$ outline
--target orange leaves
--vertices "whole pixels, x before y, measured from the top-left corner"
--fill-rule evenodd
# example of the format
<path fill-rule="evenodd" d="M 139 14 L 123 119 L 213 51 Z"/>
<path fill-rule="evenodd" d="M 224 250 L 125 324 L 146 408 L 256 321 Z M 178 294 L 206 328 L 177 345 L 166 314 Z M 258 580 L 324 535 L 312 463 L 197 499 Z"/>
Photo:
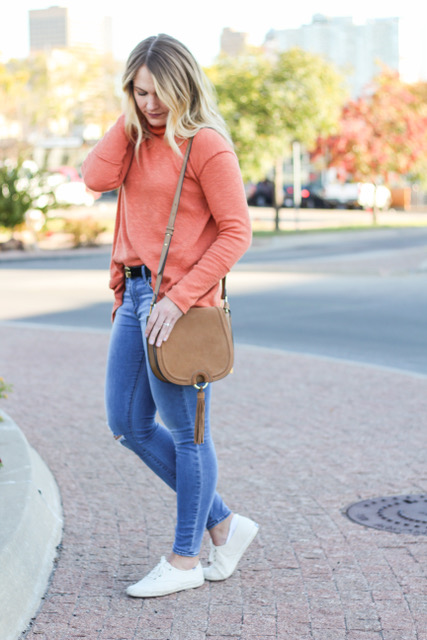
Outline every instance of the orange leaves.
<path fill-rule="evenodd" d="M 329 166 L 339 167 L 357 180 L 382 181 L 387 182 L 392 174 L 403 176 L 409 173 L 415 164 L 423 157 L 427 158 L 427 113 L 418 88 L 418 93 L 402 82 L 397 75 L 388 71 L 383 71 L 368 94 L 346 104 L 342 111 L 338 134 L 319 141 L 317 151 L 327 155 Z"/>

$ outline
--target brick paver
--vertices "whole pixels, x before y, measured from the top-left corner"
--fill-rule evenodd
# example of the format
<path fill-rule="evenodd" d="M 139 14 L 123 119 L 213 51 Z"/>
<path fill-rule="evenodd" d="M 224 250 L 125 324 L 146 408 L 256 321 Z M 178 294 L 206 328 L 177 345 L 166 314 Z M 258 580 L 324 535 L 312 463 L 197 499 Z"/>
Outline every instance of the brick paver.
<path fill-rule="evenodd" d="M 174 523 L 174 496 L 136 457 L 113 441 L 106 426 L 103 405 L 103 381 L 108 337 L 106 333 L 36 329 L 0 325 L 0 371 L 15 390 L 3 405 L 51 469 L 59 485 L 63 501 L 65 524 L 63 540 L 49 588 L 35 620 L 24 638 L 33 640 L 244 640 L 427 640 L 427 537 L 387 533 L 355 525 L 342 514 L 350 503 L 377 496 L 427 491 L 426 446 L 427 378 L 395 371 L 238 345 L 235 374 L 215 385 L 213 426 L 220 465 L 220 489 L 231 508 L 259 520 L 262 529 L 234 574 L 228 581 L 157 599 L 135 600 L 125 596 L 125 586 L 143 576 L 171 547 Z M 203 559 L 208 555 L 205 541 Z"/>

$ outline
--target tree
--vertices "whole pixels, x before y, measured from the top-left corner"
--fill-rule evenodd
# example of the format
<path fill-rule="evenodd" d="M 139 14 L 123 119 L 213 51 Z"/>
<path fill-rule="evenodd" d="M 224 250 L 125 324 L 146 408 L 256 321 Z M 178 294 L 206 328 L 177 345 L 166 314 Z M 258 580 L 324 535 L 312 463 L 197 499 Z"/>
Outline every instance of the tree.
<path fill-rule="evenodd" d="M 272 154 L 270 145 L 271 135 L 271 108 L 269 90 L 267 83 L 271 74 L 272 66 L 271 62 L 256 53 L 236 58 L 222 57 L 218 60 L 217 64 L 206 70 L 215 87 L 221 112 L 228 125 L 239 159 L 244 180 L 261 179 L 272 166 L 271 159 Z"/>
<path fill-rule="evenodd" d="M 411 168 L 408 176 L 409 182 L 418 183 L 422 188 L 427 189 L 427 153 L 422 153 Z M 419 102 L 420 106 L 423 110 L 427 110 L 427 82 L 420 82 L 408 86 L 408 88 L 414 95 Z"/>
<path fill-rule="evenodd" d="M 2 104 L 2 114 L 6 121 L 20 122 L 22 130 L 22 137 L 27 140 L 30 135 L 47 136 L 61 136 L 80 135 L 86 124 L 98 124 L 102 134 L 120 113 L 120 99 L 117 89 L 118 64 L 112 58 L 84 48 L 70 49 L 36 53 L 23 60 L 13 59 L 0 65 L 0 96 Z"/>
<path fill-rule="evenodd" d="M 368 94 L 346 104 L 342 111 L 339 132 L 326 138 L 319 138 L 316 153 L 326 154 L 328 167 L 339 167 L 344 176 L 350 175 L 357 181 L 369 181 L 377 185 L 381 183 L 389 184 L 393 176 L 407 176 L 422 159 L 427 159 L 427 109 L 424 101 L 406 84 L 400 80 L 398 74 L 389 70 L 383 70 Z"/>
<path fill-rule="evenodd" d="M 339 117 L 346 95 L 342 78 L 334 68 L 319 56 L 294 48 L 279 55 L 274 61 L 256 52 L 236 59 L 223 57 L 207 71 L 216 88 L 221 111 L 230 129 L 245 180 L 263 178 L 270 169 L 275 168 L 276 216 L 276 227 L 278 219 L 278 211 L 283 199 L 283 185 L 280 177 L 284 159 L 289 155 L 292 142 L 297 140 L 309 150 L 314 146 L 319 136 L 330 134 L 339 121 Z"/>

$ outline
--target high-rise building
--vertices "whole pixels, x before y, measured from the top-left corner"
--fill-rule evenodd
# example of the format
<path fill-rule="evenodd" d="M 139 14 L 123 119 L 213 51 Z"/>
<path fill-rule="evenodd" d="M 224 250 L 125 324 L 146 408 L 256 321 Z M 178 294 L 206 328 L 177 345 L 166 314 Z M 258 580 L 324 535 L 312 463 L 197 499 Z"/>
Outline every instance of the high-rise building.
<path fill-rule="evenodd" d="M 236 31 L 230 28 L 224 28 L 221 35 L 220 48 L 221 53 L 225 54 L 229 56 L 237 56 L 243 53 L 247 49 L 248 43 L 248 35 L 245 33 Z"/>
<path fill-rule="evenodd" d="M 314 16 L 311 24 L 304 25 L 297 29 L 271 30 L 266 36 L 264 47 L 271 54 L 287 50 L 293 47 L 298 47 L 315 54 L 321 55 L 334 64 L 347 78 L 350 91 L 353 96 L 358 96 L 363 90 L 381 70 L 380 65 L 399 71 L 403 76 L 407 62 L 405 56 L 407 52 L 404 43 L 405 26 L 401 18 L 394 17 L 368 20 L 365 24 L 356 24 L 351 17 L 328 17 L 319 14 Z"/>
<path fill-rule="evenodd" d="M 101 53 L 112 53 L 112 19 L 108 17 L 102 17 L 98 15 L 85 12 L 83 14 L 68 8 L 54 6 L 47 9 L 29 10 L 30 46 L 31 51 L 43 51 L 60 48 L 66 48 L 80 46 L 89 46 Z"/>

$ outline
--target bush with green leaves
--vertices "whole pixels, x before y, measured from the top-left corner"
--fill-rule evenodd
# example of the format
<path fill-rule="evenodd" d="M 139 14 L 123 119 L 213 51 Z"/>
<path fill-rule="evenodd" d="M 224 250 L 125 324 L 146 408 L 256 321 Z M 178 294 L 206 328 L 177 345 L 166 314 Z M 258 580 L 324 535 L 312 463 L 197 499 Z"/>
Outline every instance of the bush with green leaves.
<path fill-rule="evenodd" d="M 0 225 L 12 231 L 18 226 L 25 222 L 27 213 L 31 210 L 38 210 L 45 216 L 47 211 L 58 206 L 52 188 L 48 183 L 48 174 L 38 169 L 35 163 L 21 158 L 16 161 L 7 160 L 0 164 Z"/>

